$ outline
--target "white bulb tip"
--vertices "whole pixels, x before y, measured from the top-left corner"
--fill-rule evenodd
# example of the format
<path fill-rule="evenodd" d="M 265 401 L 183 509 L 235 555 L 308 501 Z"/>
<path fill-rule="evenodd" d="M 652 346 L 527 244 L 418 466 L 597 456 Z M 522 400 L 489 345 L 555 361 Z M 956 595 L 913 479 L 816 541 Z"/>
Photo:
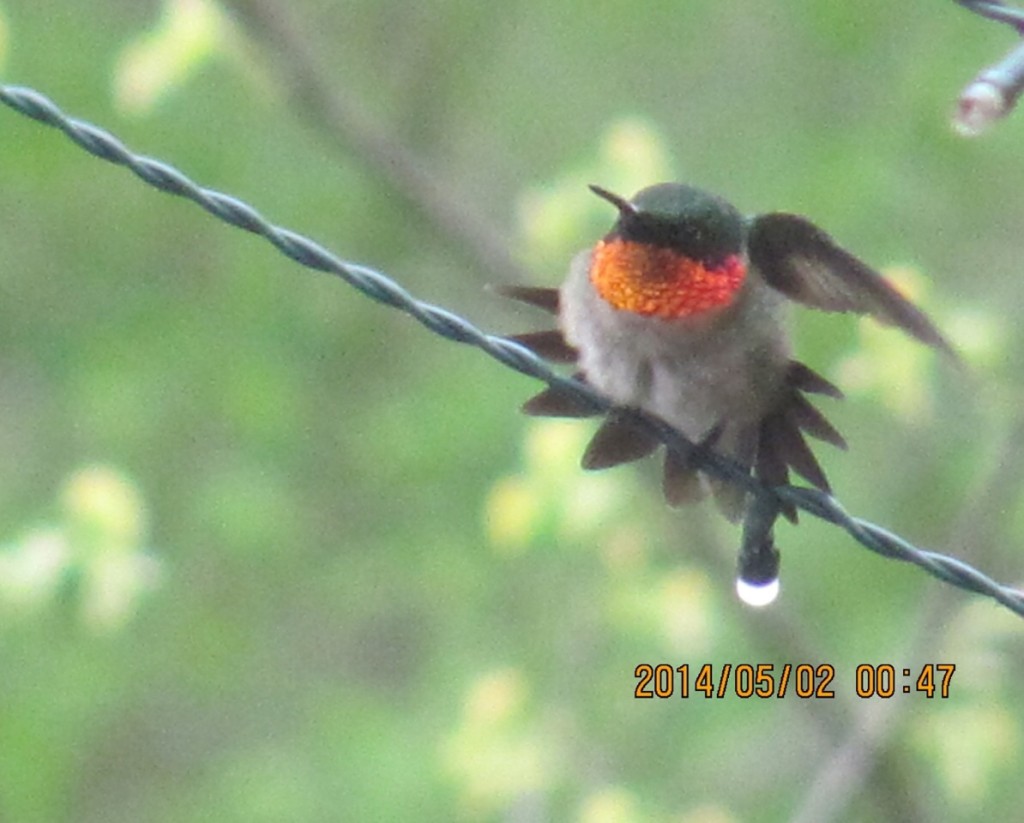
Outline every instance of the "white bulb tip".
<path fill-rule="evenodd" d="M 748 581 L 738 576 L 736 580 L 736 589 L 738 597 L 749 606 L 760 608 L 768 605 L 775 601 L 780 591 L 780 583 L 777 577 L 767 582 L 759 583 Z"/>
<path fill-rule="evenodd" d="M 953 127 L 961 136 L 974 137 L 986 130 L 1007 111 L 1007 98 L 1003 91 L 991 83 L 984 80 L 978 80 L 969 85 L 959 99 L 957 110 L 953 120 Z"/>

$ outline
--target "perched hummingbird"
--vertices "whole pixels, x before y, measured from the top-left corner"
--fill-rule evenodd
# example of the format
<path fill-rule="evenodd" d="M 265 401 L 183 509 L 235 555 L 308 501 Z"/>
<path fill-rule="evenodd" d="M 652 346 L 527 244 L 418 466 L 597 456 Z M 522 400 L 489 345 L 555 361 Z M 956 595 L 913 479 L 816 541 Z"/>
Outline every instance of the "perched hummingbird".
<path fill-rule="evenodd" d="M 621 407 L 608 415 L 583 454 L 583 468 L 600 469 L 637 459 L 652 453 L 661 443 L 631 420 L 629 410 L 636 407 L 663 419 L 693 441 L 707 444 L 773 486 L 787 483 L 789 468 L 823 491 L 830 490 L 825 474 L 805 441 L 805 433 L 845 449 L 845 440 L 803 393 L 842 396 L 838 388 L 793 358 L 786 320 L 789 300 L 827 311 L 867 313 L 954 357 L 953 350 L 930 320 L 865 263 L 836 244 L 830 236 L 802 217 L 778 212 L 745 218 L 726 200 L 685 184 L 665 183 L 643 189 L 629 200 L 594 185 L 591 190 L 619 210 L 612 229 L 593 247 L 576 254 L 562 288 L 504 287 L 502 294 L 557 314 L 559 328 L 512 337 L 545 358 L 577 364 L 577 375 Z M 676 505 L 701 499 L 710 487 L 721 510 L 734 522 L 743 515 L 746 494 L 736 485 L 707 479 L 683 457 L 669 449 L 664 461 L 663 490 L 668 503 Z M 535 415 L 584 416 L 591 414 L 559 390 L 550 387 L 526 402 L 524 412 Z M 795 521 L 795 509 L 783 512 Z"/>

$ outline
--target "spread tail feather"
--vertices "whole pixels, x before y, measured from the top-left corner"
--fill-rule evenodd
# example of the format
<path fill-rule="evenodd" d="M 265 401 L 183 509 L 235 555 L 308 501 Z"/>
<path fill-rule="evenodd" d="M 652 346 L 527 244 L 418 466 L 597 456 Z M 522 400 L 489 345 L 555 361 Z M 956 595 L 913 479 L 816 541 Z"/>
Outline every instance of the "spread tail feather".
<path fill-rule="evenodd" d="M 762 420 L 754 474 L 768 486 L 788 485 L 790 468 L 824 493 L 832 492 L 828 479 L 805 439 L 805 433 L 845 450 L 847 442 L 825 417 L 801 392 L 813 392 L 841 398 L 841 392 L 827 380 L 803 364 L 792 361 L 786 376 L 786 393 L 777 408 Z M 782 514 L 795 523 L 797 516 L 795 507 L 785 506 Z"/>
<path fill-rule="evenodd" d="M 698 503 L 706 498 L 708 489 L 697 469 L 693 466 L 692 462 L 671 449 L 666 449 L 663 471 L 662 488 L 664 497 L 669 506 L 676 507 Z"/>
<path fill-rule="evenodd" d="M 571 395 L 551 385 L 525 402 L 521 408 L 522 412 L 530 416 L 540 416 L 581 418 L 592 417 L 598 414 L 593 408 Z M 577 373 L 574 378 L 580 380 L 584 380 L 583 374 Z"/>
<path fill-rule="evenodd" d="M 841 390 L 825 378 L 805 365 L 796 361 L 790 361 L 786 379 L 786 384 L 795 389 L 806 392 L 820 394 L 840 399 L 844 396 Z"/>
<path fill-rule="evenodd" d="M 581 464 L 585 470 L 598 470 L 637 460 L 647 456 L 657 449 L 661 443 L 656 437 L 639 426 L 627 412 L 612 411 L 607 416 L 591 440 L 583 456 Z"/>
<path fill-rule="evenodd" d="M 733 428 L 725 433 L 718 448 L 721 454 L 730 458 L 749 471 L 753 465 L 759 446 L 759 431 L 756 425 L 742 428 Z M 717 508 L 732 522 L 738 522 L 742 517 L 746 506 L 747 492 L 740 486 L 734 483 L 712 477 L 710 483 Z"/>

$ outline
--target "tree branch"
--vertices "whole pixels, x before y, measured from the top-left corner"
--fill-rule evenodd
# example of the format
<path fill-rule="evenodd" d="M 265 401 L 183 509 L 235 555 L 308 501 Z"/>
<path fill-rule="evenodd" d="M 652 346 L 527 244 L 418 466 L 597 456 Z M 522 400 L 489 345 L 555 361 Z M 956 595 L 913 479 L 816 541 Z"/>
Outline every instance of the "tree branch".
<path fill-rule="evenodd" d="M 242 25 L 276 57 L 279 75 L 296 110 L 324 136 L 334 148 L 355 155 L 421 214 L 458 254 L 493 281 L 524 282 L 529 279 L 524 268 L 510 255 L 508 238 L 484 219 L 468 200 L 455 192 L 450 184 L 430 170 L 427 161 L 392 137 L 385 129 L 371 120 L 357 101 L 339 91 L 343 84 L 329 82 L 307 32 L 302 30 L 289 5 L 258 0 L 225 0 L 225 5 Z"/>

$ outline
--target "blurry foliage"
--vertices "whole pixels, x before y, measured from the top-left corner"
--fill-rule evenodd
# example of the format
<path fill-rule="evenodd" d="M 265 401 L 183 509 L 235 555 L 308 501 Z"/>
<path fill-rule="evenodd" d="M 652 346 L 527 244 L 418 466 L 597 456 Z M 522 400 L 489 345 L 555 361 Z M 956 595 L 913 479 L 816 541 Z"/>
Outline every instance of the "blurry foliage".
<path fill-rule="evenodd" d="M 524 473 L 497 480 L 492 488 L 485 509 L 486 526 L 492 543 L 513 553 L 529 543 L 564 545 L 585 536 L 592 539 L 612 529 L 623 513 L 623 480 L 607 474 L 579 477 L 579 456 L 587 441 L 587 423 L 545 420 L 531 426 L 525 439 L 526 465 Z"/>
<path fill-rule="evenodd" d="M 536 720 L 531 720 L 528 708 L 528 686 L 521 672 L 507 670 L 487 673 L 478 678 L 465 698 L 462 718 L 447 745 L 446 759 L 450 768 L 463 787 L 462 810 L 473 816 L 493 814 L 525 797 L 550 791 L 560 777 L 558 745 L 549 731 L 546 735 Z"/>
<path fill-rule="evenodd" d="M 229 42 L 233 36 L 227 21 L 212 0 L 165 0 L 160 21 L 152 30 L 124 47 L 114 78 L 114 97 L 120 109 L 125 113 L 146 114 L 164 96 L 182 88 L 197 70 Z"/>
<path fill-rule="evenodd" d="M 704 823 L 785 819 L 811 795 L 819 770 L 863 719 L 852 676 L 857 663 L 957 663 L 949 700 L 902 694 L 876 761 L 839 820 L 1013 818 L 1020 806 L 1021 628 L 1011 615 L 857 548 L 841 533 L 811 519 L 779 528 L 784 592 L 771 611 L 750 613 L 731 595 L 736 531 L 707 508 L 668 512 L 655 494 L 652 465 L 586 476 L 577 461 L 594 423 L 524 420 L 513 411 L 537 386 L 322 277 L 300 270 L 267 247 L 85 155 L 60 136 L 5 110 L 0 121 L 0 660 L 0 819 L 16 821 L 311 821 L 351 819 L 554 819 Z M 795 312 L 799 355 L 845 387 L 849 400 L 828 406 L 852 449 L 819 451 L 842 501 L 853 511 L 1006 578 L 1020 577 L 1024 508 L 1017 471 L 1024 340 L 1017 322 L 1024 179 L 1019 113 L 977 143 L 955 139 L 946 123 L 958 90 L 1006 40 L 950 3 L 687 2 L 603 6 L 523 0 L 494 4 L 305 1 L 288 4 L 332 84 L 443 177 L 547 285 L 559 282 L 572 254 L 606 230 L 610 210 L 585 189 L 592 182 L 625 193 L 672 176 L 721 192 L 745 211 L 802 211 L 910 290 L 950 333 L 971 367 L 965 377 L 892 331 L 852 319 Z M 0 55 L 5 81 L 36 86 L 69 110 L 355 260 L 382 268 L 418 294 L 503 331 L 547 319 L 499 302 L 481 288 L 494 274 L 469 268 L 354 152 L 336 152 L 306 119 L 262 42 L 232 11 L 252 1 L 172 0 L 159 4 L 100 2 L 2 5 Z M 633 699 L 636 664 L 833 663 L 836 700 Z M 1000 505 L 964 516 L 979 489 Z"/>
<path fill-rule="evenodd" d="M 69 588 L 74 590 L 73 598 L 82 624 L 95 631 L 110 631 L 120 629 L 137 608 L 140 595 L 155 585 L 159 569 L 157 561 L 145 553 L 142 542 L 145 532 L 143 504 L 132 482 L 109 468 L 93 467 L 79 470 L 68 481 L 62 495 L 60 525 L 36 528 L 17 541 L 0 547 L 0 608 L 9 620 L 59 606 Z"/>
<path fill-rule="evenodd" d="M 597 158 L 587 157 L 578 169 L 563 173 L 555 180 L 543 186 L 534 186 L 520 198 L 518 220 L 523 238 L 523 252 L 536 270 L 558 270 L 566 267 L 566 262 L 579 247 L 580 237 L 597 234 L 608 225 L 610 208 L 607 203 L 593 197 L 581 198 L 589 183 L 597 182 L 614 192 L 633 192 L 656 180 L 674 179 L 663 138 L 651 124 L 637 117 L 613 123 L 601 137 Z"/>
<path fill-rule="evenodd" d="M 982 814 L 991 804 L 992 797 L 1004 793 L 1003 788 L 1013 783 L 1021 761 L 1022 717 L 1013 705 L 1019 692 L 1020 667 L 1014 649 L 1020 642 L 1020 629 L 1013 617 L 982 608 L 979 603 L 969 603 L 960 609 L 940 642 L 939 653 L 942 659 L 957 662 L 959 699 L 937 708 L 930 716 L 918 718 L 911 730 L 911 739 L 915 747 L 938 771 L 954 809 L 965 818 Z"/>
<path fill-rule="evenodd" d="M 7 49 L 7 39 L 8 35 L 6 18 L 3 11 L 3 7 L 0 5 L 0 68 L 4 67 Z"/>

